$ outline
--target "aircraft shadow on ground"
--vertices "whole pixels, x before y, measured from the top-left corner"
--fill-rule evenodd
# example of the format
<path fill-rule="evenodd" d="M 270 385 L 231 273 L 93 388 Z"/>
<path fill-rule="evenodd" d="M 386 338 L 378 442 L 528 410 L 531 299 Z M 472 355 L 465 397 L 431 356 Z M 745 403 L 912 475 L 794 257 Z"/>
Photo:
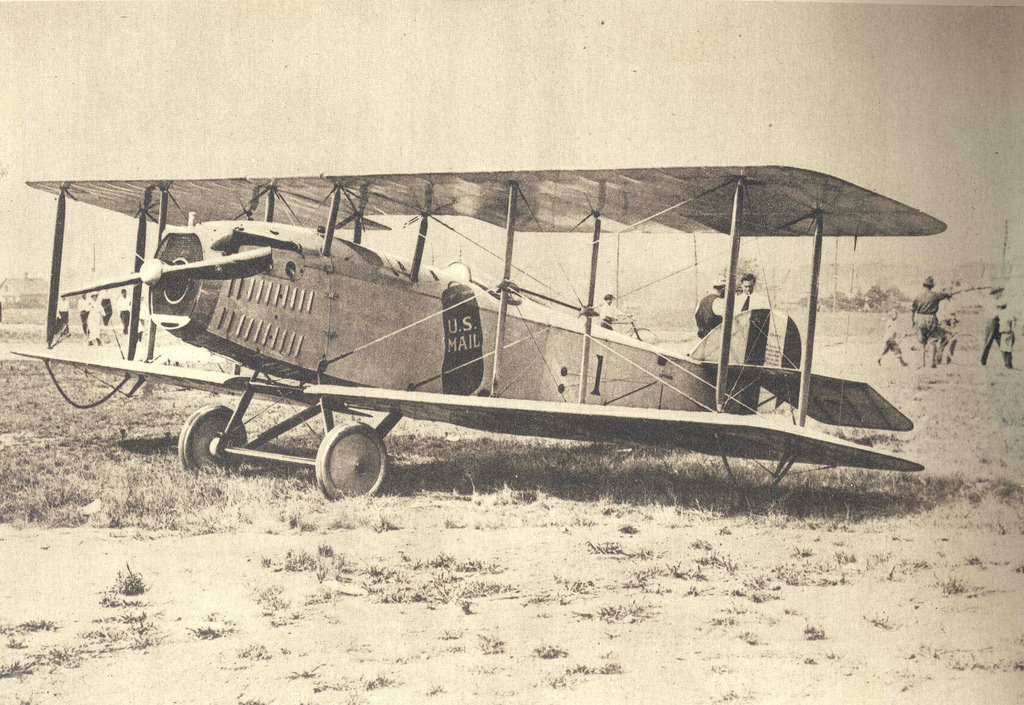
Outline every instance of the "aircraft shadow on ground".
<path fill-rule="evenodd" d="M 511 489 L 524 504 L 543 494 L 568 501 L 606 501 L 647 506 L 674 506 L 703 509 L 730 515 L 755 514 L 779 514 L 802 518 L 858 520 L 905 515 L 927 510 L 958 496 L 964 488 L 963 479 L 926 477 L 856 470 L 828 470 L 788 476 L 779 486 L 771 486 L 769 476 L 753 462 L 731 460 L 732 478 L 721 460 L 697 454 L 638 448 L 625 450 L 605 445 L 577 445 L 570 448 L 522 446 L 504 440 L 491 443 L 451 444 L 443 448 L 436 459 L 394 457 L 383 493 L 408 497 L 419 492 L 490 493 Z"/>
<path fill-rule="evenodd" d="M 428 491 L 464 495 L 513 491 L 513 501 L 527 504 L 544 495 L 567 501 L 589 502 L 604 501 L 642 506 L 674 506 L 732 515 L 775 514 L 803 518 L 858 520 L 906 515 L 924 511 L 964 494 L 964 479 L 855 470 L 830 470 L 790 475 L 778 486 L 771 486 L 769 476 L 753 462 L 731 460 L 731 478 L 721 459 L 696 454 L 646 448 L 625 449 L 598 444 L 546 445 L 495 439 L 448 442 L 442 439 L 397 439 L 392 450 L 389 471 L 380 493 L 391 496 L 411 496 Z M 292 478 L 302 475 L 314 486 L 314 472 L 272 463 L 246 463 L 225 468 L 228 475 Z M 123 439 L 118 444 L 124 451 L 145 456 L 177 453 L 177 438 L 170 435 Z"/>
<path fill-rule="evenodd" d="M 162 436 L 152 437 L 130 438 L 122 439 L 118 444 L 121 449 L 129 453 L 141 455 L 161 455 L 170 452 L 177 452 L 177 445 L 178 441 L 177 437 L 166 434 Z"/>

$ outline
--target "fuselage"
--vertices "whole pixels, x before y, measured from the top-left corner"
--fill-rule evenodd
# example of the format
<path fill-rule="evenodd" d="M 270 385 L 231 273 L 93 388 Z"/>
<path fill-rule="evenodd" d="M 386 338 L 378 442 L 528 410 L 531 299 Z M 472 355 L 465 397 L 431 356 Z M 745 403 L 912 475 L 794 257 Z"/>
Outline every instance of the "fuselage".
<path fill-rule="evenodd" d="M 411 262 L 337 238 L 328 257 L 320 253 L 322 238 L 318 231 L 273 223 L 245 221 L 208 223 L 189 228 L 168 229 L 157 255 L 169 264 L 219 256 L 232 232 L 243 232 L 250 240 L 275 241 L 271 270 L 250 277 L 226 280 L 197 280 L 165 286 L 158 284 L 151 293 L 152 320 L 182 339 L 269 374 L 302 380 L 457 394 L 490 394 L 500 299 L 498 292 L 465 276 L 465 270 L 440 270 L 423 264 L 414 280 Z M 707 366 L 594 324 L 585 389 L 585 403 L 688 410 L 708 410 L 714 407 L 714 376 Z M 512 295 L 495 393 L 505 398 L 578 402 L 585 319 L 581 316 L 563 312 L 522 295 Z"/>

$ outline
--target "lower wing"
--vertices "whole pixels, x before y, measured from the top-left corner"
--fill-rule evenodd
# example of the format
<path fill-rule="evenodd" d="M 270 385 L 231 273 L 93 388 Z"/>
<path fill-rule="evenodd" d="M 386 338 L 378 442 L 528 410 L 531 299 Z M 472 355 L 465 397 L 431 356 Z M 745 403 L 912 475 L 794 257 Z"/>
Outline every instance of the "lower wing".
<path fill-rule="evenodd" d="M 245 376 L 123 360 L 107 361 L 57 356 L 47 353 L 17 353 L 22 356 L 96 370 L 119 372 L 190 388 L 239 394 L 248 388 L 256 393 L 310 404 L 326 398 L 349 408 L 398 413 L 409 418 L 444 422 L 490 432 L 575 440 L 675 447 L 713 455 L 764 460 L 911 472 L 924 469 L 917 463 L 836 438 L 759 417 L 722 414 L 479 397 L 332 385 L 264 384 Z"/>
<path fill-rule="evenodd" d="M 313 384 L 304 390 L 308 394 L 334 399 L 354 408 L 400 413 L 410 418 L 444 422 L 491 432 L 576 440 L 677 447 L 711 455 L 913 472 L 923 470 L 923 465 L 826 435 L 756 417 L 708 413 L 478 397 L 467 397 L 429 393 Z"/>

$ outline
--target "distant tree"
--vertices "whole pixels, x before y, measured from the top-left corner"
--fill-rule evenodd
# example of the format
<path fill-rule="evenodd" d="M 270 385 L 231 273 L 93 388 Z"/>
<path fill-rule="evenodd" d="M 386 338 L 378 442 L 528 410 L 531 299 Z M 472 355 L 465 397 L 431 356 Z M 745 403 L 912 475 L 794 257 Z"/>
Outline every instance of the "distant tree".
<path fill-rule="evenodd" d="M 863 297 L 869 310 L 876 311 L 886 310 L 889 298 L 887 292 L 882 288 L 880 284 L 874 283 L 868 290 Z"/>
<path fill-rule="evenodd" d="M 893 308 L 903 308 L 910 299 L 897 287 L 884 288 L 881 284 L 875 283 L 865 293 L 859 289 L 853 292 L 837 291 L 833 294 L 819 298 L 819 310 L 831 311 L 834 305 L 836 311 L 887 311 Z M 798 300 L 798 305 L 807 306 L 808 297 L 804 296 Z"/>

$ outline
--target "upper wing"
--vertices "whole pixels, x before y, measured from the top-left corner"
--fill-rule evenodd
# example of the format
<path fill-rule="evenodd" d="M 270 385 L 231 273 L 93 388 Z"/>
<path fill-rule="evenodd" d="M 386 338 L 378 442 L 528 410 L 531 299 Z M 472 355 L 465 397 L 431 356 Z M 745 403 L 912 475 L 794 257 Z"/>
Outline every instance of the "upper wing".
<path fill-rule="evenodd" d="M 921 471 L 923 465 L 822 434 L 776 423 L 761 417 L 738 417 L 719 414 L 476 397 L 313 384 L 304 390 L 308 394 L 329 397 L 356 408 L 400 413 L 411 418 L 444 422 L 491 432 L 591 441 L 678 447 L 708 454 L 777 461 L 790 457 L 797 462 L 904 471 Z"/>
<path fill-rule="evenodd" d="M 824 236 L 906 236 L 936 234 L 946 229 L 944 223 L 906 205 L 827 174 L 792 167 L 764 166 L 760 167 L 684 167 L 645 169 L 437 173 L 262 179 L 234 179 L 30 182 L 30 186 L 55 194 L 64 186 L 72 199 L 135 216 L 147 190 L 163 183 L 174 200 L 167 217 L 170 224 L 185 224 L 188 212 L 195 212 L 201 221 L 236 219 L 253 210 L 260 197 L 272 187 L 301 224 L 314 227 L 326 221 L 334 183 L 342 184 L 352 209 L 361 193 L 367 195 L 367 214 L 418 215 L 424 212 L 472 217 L 502 227 L 506 222 L 509 182 L 517 183 L 525 202 L 520 209 L 520 230 L 567 232 L 596 208 L 606 218 L 626 225 L 648 220 L 682 232 L 709 231 L 730 232 L 734 182 L 741 176 L 747 184 L 741 230 L 744 236 L 796 236 L 809 234 L 809 225 L 815 212 L 822 212 Z"/>

